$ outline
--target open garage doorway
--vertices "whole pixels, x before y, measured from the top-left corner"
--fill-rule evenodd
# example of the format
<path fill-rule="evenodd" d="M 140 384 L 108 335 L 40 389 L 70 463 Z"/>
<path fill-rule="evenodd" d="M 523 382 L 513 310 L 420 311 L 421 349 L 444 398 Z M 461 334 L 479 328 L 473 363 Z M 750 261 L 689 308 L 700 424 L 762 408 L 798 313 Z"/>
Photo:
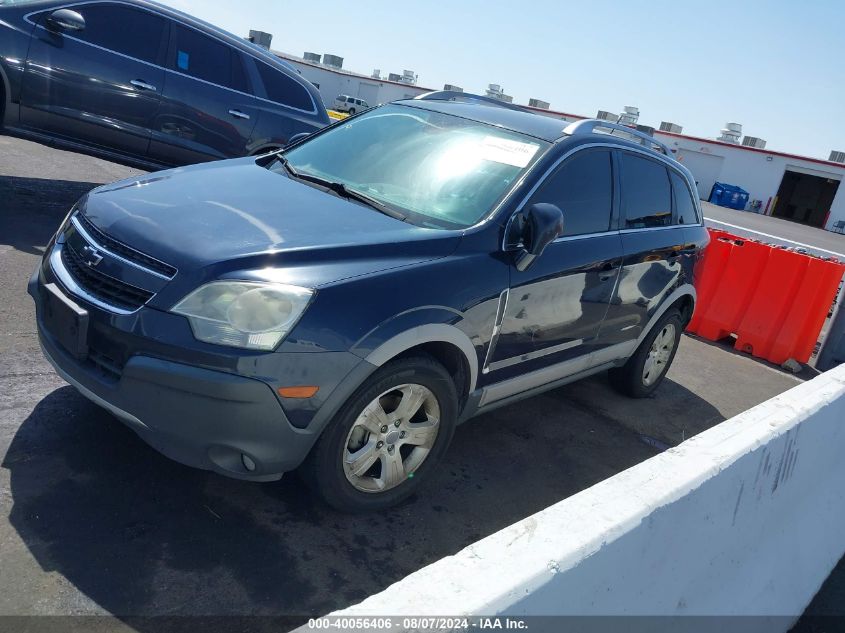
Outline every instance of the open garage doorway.
<path fill-rule="evenodd" d="M 832 203 L 838 189 L 840 182 L 834 179 L 794 171 L 787 169 L 784 174 L 777 196 L 777 201 L 772 213 L 773 216 L 817 227 L 823 228 Z"/>

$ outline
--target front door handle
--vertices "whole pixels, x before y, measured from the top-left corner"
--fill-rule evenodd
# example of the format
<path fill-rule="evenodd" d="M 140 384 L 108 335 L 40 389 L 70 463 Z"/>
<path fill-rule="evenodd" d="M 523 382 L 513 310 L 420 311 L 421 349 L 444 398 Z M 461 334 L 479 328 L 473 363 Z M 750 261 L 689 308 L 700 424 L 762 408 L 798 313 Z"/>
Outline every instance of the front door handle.
<path fill-rule="evenodd" d="M 141 90 L 153 91 L 157 91 L 156 87 L 142 80 L 136 80 L 131 80 L 130 83 L 132 86 Z"/>
<path fill-rule="evenodd" d="M 234 117 L 246 120 L 250 120 L 250 115 L 247 114 L 239 110 L 235 109 L 231 109 L 227 112 Z"/>

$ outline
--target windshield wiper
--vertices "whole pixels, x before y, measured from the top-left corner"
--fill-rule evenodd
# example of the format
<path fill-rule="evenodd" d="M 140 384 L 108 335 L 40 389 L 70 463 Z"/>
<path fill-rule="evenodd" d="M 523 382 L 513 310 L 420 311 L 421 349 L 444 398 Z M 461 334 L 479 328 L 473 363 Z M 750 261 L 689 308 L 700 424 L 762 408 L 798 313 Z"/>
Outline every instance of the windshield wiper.
<path fill-rule="evenodd" d="M 397 211 L 388 205 L 375 198 L 357 190 L 348 188 L 345 184 L 338 182 L 325 181 L 330 183 L 329 188 L 347 199 L 351 199 L 362 203 L 390 217 L 403 221 L 407 220 L 407 216 Z"/>
<path fill-rule="evenodd" d="M 390 217 L 403 221 L 407 220 L 407 216 L 397 211 L 388 205 L 360 191 L 348 188 L 344 183 L 333 181 L 317 176 L 300 172 L 293 167 L 284 155 L 278 153 L 277 157 L 282 166 L 291 177 L 302 180 L 314 183 L 334 192 L 342 197 L 360 202 Z"/>

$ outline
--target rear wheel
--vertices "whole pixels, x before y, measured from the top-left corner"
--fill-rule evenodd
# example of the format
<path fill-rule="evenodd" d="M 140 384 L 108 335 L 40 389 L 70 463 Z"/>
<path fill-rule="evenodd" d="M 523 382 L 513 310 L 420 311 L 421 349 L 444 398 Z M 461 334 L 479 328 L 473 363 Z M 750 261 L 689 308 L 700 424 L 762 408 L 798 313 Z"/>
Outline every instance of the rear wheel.
<path fill-rule="evenodd" d="M 457 399 L 454 383 L 444 367 L 429 357 L 417 356 L 390 362 L 375 372 L 347 402 L 319 439 L 305 465 L 306 477 L 326 502 L 338 509 L 348 511 L 367 511 L 385 509 L 405 499 L 434 474 L 452 439 L 457 411 Z"/>
<path fill-rule="evenodd" d="M 635 352 L 622 367 L 613 369 L 609 373 L 611 384 L 622 393 L 631 397 L 642 398 L 651 394 L 663 380 L 675 356 L 684 325 L 679 310 L 669 309 L 645 338 Z"/>
<path fill-rule="evenodd" d="M 349 108 L 348 113 L 350 116 L 355 114 L 356 111 L 355 108 Z"/>

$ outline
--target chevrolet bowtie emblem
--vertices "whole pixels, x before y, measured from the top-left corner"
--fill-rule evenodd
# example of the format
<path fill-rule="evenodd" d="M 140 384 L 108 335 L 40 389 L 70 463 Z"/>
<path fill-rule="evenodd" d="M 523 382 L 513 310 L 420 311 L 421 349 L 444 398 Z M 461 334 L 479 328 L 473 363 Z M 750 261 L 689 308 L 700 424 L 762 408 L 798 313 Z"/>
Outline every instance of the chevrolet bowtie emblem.
<path fill-rule="evenodd" d="M 84 262 L 90 267 L 97 266 L 101 262 L 103 258 L 97 250 L 97 249 L 91 246 L 87 245 L 82 248 L 82 257 Z"/>

